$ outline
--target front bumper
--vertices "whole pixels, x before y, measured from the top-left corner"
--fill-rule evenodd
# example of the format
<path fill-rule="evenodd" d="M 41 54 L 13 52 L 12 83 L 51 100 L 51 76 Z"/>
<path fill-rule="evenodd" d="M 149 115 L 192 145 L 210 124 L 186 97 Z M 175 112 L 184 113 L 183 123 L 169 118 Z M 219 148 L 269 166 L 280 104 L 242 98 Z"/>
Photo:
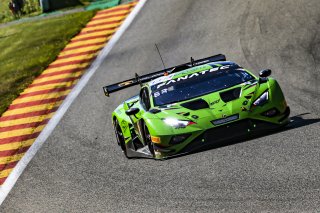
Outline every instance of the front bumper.
<path fill-rule="evenodd" d="M 260 134 L 267 133 L 270 131 L 278 129 L 288 124 L 289 120 L 290 109 L 288 106 L 285 111 L 279 117 L 278 124 L 273 123 L 259 120 L 255 119 L 244 119 L 209 129 L 205 131 L 186 145 L 186 146 L 179 151 L 178 152 L 170 147 L 162 147 L 157 144 L 153 145 L 156 152 L 156 158 L 159 159 L 173 157 L 179 155 L 196 151 L 203 148 L 207 146 L 213 145 L 223 141 L 240 140 L 248 138 L 251 136 L 255 136 Z"/>

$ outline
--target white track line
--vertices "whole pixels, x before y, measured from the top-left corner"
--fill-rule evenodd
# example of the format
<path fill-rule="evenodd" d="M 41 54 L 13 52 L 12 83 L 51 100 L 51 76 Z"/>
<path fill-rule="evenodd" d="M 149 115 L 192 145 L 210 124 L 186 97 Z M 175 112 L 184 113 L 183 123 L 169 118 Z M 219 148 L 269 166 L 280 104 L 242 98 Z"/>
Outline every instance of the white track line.
<path fill-rule="evenodd" d="M 100 53 L 97 58 L 79 81 L 72 91 L 70 93 L 46 126 L 30 148 L 23 157 L 14 168 L 4 183 L 0 188 L 0 206 L 5 199 L 28 164 L 32 159 L 58 124 L 61 119 L 67 110 L 86 85 L 90 79 L 97 70 L 102 63 L 123 34 L 130 25 L 134 19 L 138 14 L 144 5 L 148 0 L 140 0 L 133 10 L 128 16 L 124 22 Z"/>

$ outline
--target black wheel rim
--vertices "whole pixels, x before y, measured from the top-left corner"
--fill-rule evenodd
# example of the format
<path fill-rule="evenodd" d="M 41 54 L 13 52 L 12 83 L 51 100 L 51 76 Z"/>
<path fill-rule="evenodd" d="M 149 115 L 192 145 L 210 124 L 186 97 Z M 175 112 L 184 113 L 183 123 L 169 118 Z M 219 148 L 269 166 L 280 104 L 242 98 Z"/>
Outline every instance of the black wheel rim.
<path fill-rule="evenodd" d="M 115 124 L 115 131 L 117 139 L 118 145 L 120 145 L 121 149 L 125 152 L 126 152 L 125 142 L 124 138 L 120 125 L 119 126 L 118 121 L 116 121 Z"/>
<path fill-rule="evenodd" d="M 151 136 L 148 130 L 147 126 L 144 126 L 145 136 L 146 142 L 150 151 L 153 156 L 155 155 L 153 145 L 151 140 Z"/>

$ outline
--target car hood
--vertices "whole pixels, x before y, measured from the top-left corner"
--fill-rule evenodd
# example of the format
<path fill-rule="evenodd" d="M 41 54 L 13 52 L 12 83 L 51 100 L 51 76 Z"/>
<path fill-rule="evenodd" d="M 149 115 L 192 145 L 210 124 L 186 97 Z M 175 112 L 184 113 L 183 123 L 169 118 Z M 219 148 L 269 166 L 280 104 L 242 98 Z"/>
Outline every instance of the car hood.
<path fill-rule="evenodd" d="M 190 100 L 182 102 L 159 107 L 155 108 L 162 111 L 157 111 L 156 116 L 155 117 L 160 119 L 169 118 L 174 118 L 182 120 L 191 120 L 198 123 L 202 121 L 207 122 L 208 120 L 212 121 L 212 120 L 224 118 L 242 113 L 250 113 L 250 107 L 255 99 L 260 95 L 258 91 L 259 89 L 259 85 L 257 79 L 249 82 L 244 83 L 225 90 L 219 91 Z"/>

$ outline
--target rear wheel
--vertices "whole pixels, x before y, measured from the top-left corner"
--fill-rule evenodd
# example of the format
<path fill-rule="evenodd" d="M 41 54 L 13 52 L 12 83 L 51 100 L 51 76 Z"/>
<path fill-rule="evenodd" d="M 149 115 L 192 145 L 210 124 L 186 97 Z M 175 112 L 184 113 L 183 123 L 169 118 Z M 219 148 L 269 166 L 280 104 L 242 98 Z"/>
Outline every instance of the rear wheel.
<path fill-rule="evenodd" d="M 115 119 L 114 122 L 114 128 L 117 140 L 118 145 L 120 146 L 125 156 L 128 158 L 127 153 L 127 149 L 125 144 L 125 140 L 121 128 L 117 119 Z"/>
<path fill-rule="evenodd" d="M 144 137 L 146 144 L 147 144 L 151 154 L 152 154 L 153 158 L 155 155 L 153 144 L 151 140 L 151 136 L 149 132 L 148 128 L 144 123 L 144 129 L 143 127 L 144 133 Z"/>

